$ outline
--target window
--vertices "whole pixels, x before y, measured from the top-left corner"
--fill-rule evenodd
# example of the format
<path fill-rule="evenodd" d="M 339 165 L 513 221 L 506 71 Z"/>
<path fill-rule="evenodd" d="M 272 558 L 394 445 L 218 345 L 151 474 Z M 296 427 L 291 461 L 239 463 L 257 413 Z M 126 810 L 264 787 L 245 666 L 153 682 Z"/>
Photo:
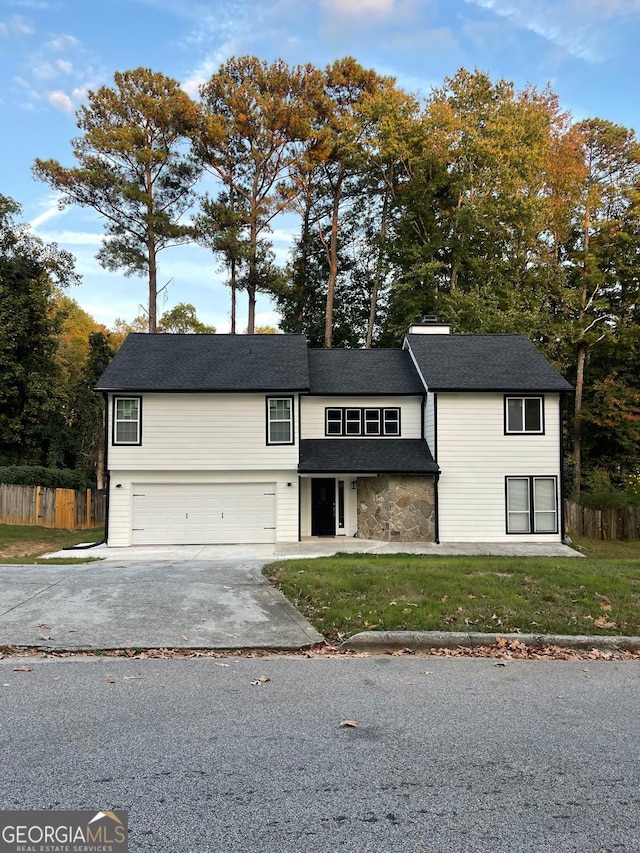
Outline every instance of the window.
<path fill-rule="evenodd" d="M 540 434 L 544 432 L 543 413 L 543 397 L 512 397 L 506 396 L 505 401 L 505 432 L 509 434 Z"/>
<path fill-rule="evenodd" d="M 293 402 L 292 398 L 267 398 L 267 444 L 294 444 L 293 431 Z"/>
<path fill-rule="evenodd" d="M 558 533 L 557 504 L 557 490 L 555 477 L 546 477 L 506 477 L 507 524 L 507 533 Z"/>
<path fill-rule="evenodd" d="M 346 409 L 345 414 L 345 435 L 361 435 L 362 429 L 361 425 L 362 423 L 362 410 L 358 409 Z"/>
<path fill-rule="evenodd" d="M 365 435 L 371 435 L 378 436 L 381 432 L 380 428 L 381 410 L 379 409 L 364 409 L 364 417 Z"/>
<path fill-rule="evenodd" d="M 400 435 L 400 413 L 399 409 L 383 409 L 384 419 L 384 435 Z"/>
<path fill-rule="evenodd" d="M 326 408 L 326 435 L 342 435 L 343 431 L 343 410 L 339 408 Z"/>
<path fill-rule="evenodd" d="M 118 445 L 141 445 L 141 397 L 115 397 L 114 402 L 113 425 L 113 444 Z"/>
<path fill-rule="evenodd" d="M 400 436 L 400 408 L 364 408 L 347 407 L 343 408 L 325 408 L 325 436 L 364 436 L 368 437 L 387 436 Z"/>

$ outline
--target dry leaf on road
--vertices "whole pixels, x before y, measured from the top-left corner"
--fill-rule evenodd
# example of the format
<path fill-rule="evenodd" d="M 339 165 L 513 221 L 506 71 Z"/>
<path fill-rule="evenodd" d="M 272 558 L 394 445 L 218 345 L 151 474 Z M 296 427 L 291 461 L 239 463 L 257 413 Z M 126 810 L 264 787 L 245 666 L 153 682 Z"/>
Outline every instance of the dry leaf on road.
<path fill-rule="evenodd" d="M 251 681 L 251 685 L 254 686 L 263 684 L 270 681 L 270 678 L 264 675 L 263 675 L 258 678 Z"/>
<path fill-rule="evenodd" d="M 339 723 L 339 727 L 357 727 L 357 722 L 353 720 L 346 719 L 344 720 L 343 720 Z"/>
<path fill-rule="evenodd" d="M 33 668 L 31 668 L 26 665 L 22 665 L 22 666 L 14 668 L 13 671 L 16 672 L 31 672 Z"/>

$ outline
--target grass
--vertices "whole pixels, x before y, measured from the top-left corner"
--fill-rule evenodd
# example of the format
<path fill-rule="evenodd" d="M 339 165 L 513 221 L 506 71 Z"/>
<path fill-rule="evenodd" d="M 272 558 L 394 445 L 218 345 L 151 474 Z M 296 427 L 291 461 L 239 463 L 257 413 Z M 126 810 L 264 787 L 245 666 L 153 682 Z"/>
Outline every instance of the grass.
<path fill-rule="evenodd" d="M 586 551 L 601 552 L 584 558 L 448 557 L 344 555 L 327 558 L 285 561 L 265 567 L 265 573 L 324 635 L 331 639 L 365 630 L 422 630 L 616 635 L 640 635 L 640 543 L 595 543 L 585 540 L 574 543 Z M 621 549 L 627 558 L 619 558 Z"/>
<path fill-rule="evenodd" d="M 66 563 L 70 560 L 60 559 L 43 560 L 42 555 L 84 542 L 98 542 L 104 537 L 104 528 L 96 528 L 88 530 L 70 531 L 33 526 L 11 525 L 0 524 L 0 564 Z M 75 557 L 73 562 L 89 562 L 95 559 L 90 556 L 91 552 L 87 550 L 87 557 L 76 561 Z"/>

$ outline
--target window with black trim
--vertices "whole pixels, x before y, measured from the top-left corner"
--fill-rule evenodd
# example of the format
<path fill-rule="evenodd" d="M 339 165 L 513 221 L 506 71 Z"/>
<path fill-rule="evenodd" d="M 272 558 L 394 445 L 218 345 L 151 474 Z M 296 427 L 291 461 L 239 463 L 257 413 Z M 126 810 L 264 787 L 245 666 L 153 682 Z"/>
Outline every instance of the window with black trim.
<path fill-rule="evenodd" d="M 557 478 L 541 476 L 506 477 L 506 499 L 507 533 L 513 534 L 534 533 L 558 533 Z"/>
<path fill-rule="evenodd" d="M 544 417 L 543 396 L 505 396 L 505 434 L 542 434 L 544 430 Z"/>
<path fill-rule="evenodd" d="M 327 407 L 325 411 L 325 436 L 363 436 L 367 437 L 388 436 L 400 436 L 400 409 L 396 407 L 391 408 L 367 407 L 358 408 L 354 407 Z"/>
<path fill-rule="evenodd" d="M 141 445 L 141 417 L 142 401 L 140 397 L 114 397 L 113 406 L 113 445 Z"/>
<path fill-rule="evenodd" d="M 288 397 L 279 398 L 271 397 L 267 399 L 267 444 L 294 444 L 293 416 L 293 399 Z"/>
<path fill-rule="evenodd" d="M 325 425 L 325 435 L 343 435 L 343 410 L 340 408 L 327 408 L 325 411 L 325 416 L 326 420 Z"/>

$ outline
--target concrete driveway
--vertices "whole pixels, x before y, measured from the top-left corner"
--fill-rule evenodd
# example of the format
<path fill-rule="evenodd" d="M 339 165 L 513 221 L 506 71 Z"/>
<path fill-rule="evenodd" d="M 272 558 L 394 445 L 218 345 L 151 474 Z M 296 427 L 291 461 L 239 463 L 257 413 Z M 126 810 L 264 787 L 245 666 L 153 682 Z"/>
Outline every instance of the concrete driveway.
<path fill-rule="evenodd" d="M 299 649 L 322 642 L 322 638 L 295 608 L 260 573 L 265 560 L 166 561 L 123 561 L 115 562 L 67 565 L 0 566 L 0 644 L 35 647 L 45 650 L 91 650 L 123 648 Z"/>
<path fill-rule="evenodd" d="M 298 649 L 321 643 L 323 639 L 307 621 L 261 574 L 261 567 L 273 560 L 320 556 L 342 552 L 440 554 L 547 556 L 580 557 L 573 549 L 561 544 L 484 543 L 480 544 L 387 543 L 358 539 L 319 539 L 284 545 L 168 546 L 113 548 L 102 545 L 91 549 L 62 551 L 47 556 L 68 559 L 69 565 L 0 566 L 0 644 L 35 647 L 45 650 L 92 650 L 122 648 Z M 100 557 L 101 563 L 73 564 L 74 557 Z"/>

